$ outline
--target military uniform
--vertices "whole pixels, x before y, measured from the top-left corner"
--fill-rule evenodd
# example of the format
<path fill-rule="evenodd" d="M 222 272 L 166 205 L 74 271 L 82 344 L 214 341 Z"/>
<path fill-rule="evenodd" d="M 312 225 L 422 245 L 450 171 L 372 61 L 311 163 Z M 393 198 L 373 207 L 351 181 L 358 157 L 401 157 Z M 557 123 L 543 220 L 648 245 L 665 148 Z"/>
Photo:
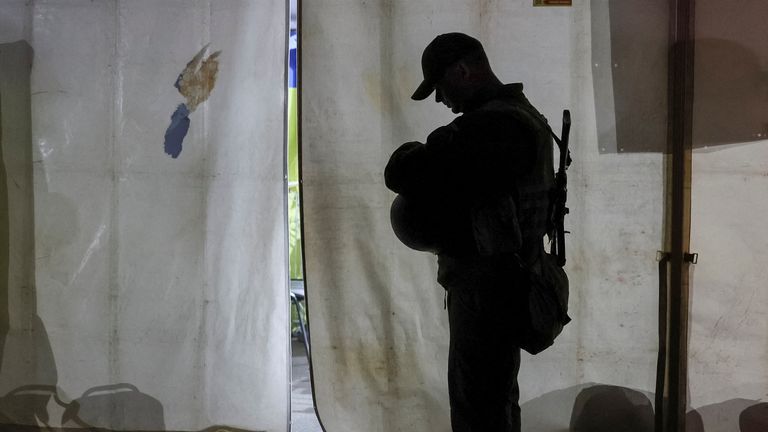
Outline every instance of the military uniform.
<path fill-rule="evenodd" d="M 528 287 L 527 269 L 536 269 L 543 252 L 543 238 L 548 228 L 550 192 L 553 184 L 552 139 L 545 118 L 526 100 L 520 83 L 506 85 L 490 93 L 480 94 L 467 103 L 463 114 L 450 123 L 433 131 L 424 144 L 413 142 L 402 145 L 393 153 L 385 170 L 386 185 L 410 202 L 418 203 L 418 212 L 424 226 L 429 226 L 432 248 L 438 255 L 438 282 L 446 289 L 450 331 L 449 366 L 448 376 L 452 424 L 454 432 L 508 432 L 520 430 L 519 392 L 517 378 L 520 365 L 520 351 L 517 341 L 518 321 L 525 311 L 519 299 Z"/>

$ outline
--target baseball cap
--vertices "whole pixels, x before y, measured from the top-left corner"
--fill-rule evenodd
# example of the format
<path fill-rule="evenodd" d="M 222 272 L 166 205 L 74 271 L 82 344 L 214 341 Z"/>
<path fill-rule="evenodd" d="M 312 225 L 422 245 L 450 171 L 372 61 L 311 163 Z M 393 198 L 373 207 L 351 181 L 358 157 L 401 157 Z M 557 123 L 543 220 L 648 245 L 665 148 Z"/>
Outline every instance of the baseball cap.
<path fill-rule="evenodd" d="M 438 35 L 424 50 L 421 61 L 424 79 L 412 96 L 412 100 L 422 100 L 428 97 L 434 90 L 435 83 L 441 79 L 447 68 L 465 56 L 483 50 L 482 44 L 476 39 L 462 33 L 455 32 Z"/>

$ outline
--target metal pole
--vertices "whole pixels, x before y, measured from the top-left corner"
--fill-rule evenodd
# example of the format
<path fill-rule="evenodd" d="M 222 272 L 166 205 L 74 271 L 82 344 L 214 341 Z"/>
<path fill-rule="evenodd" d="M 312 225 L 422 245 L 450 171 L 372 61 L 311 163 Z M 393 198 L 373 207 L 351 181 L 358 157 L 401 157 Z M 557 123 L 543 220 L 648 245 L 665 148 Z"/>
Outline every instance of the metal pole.
<path fill-rule="evenodd" d="M 665 432 L 684 432 L 685 428 L 688 383 L 687 378 L 687 357 L 689 294 L 689 283 L 690 209 L 692 126 L 693 91 L 694 17 L 695 0 L 672 0 L 671 5 L 670 27 L 669 100 L 669 147 L 672 158 L 671 191 L 670 250 L 669 327 L 666 394 L 668 403 L 663 423 Z"/>

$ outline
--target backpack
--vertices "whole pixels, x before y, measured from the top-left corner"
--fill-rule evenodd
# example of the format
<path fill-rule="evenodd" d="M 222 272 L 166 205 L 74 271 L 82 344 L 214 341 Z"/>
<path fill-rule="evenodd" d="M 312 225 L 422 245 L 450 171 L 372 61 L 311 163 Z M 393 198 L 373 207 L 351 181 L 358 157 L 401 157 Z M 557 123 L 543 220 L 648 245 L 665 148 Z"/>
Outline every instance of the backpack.
<path fill-rule="evenodd" d="M 568 314 L 569 282 L 565 271 L 557 263 L 557 256 L 544 252 L 541 257 L 540 273 L 532 270 L 527 271 L 527 290 L 524 294 L 522 301 L 526 303 L 522 306 L 523 313 L 519 344 L 521 348 L 533 355 L 537 354 L 552 345 L 555 339 L 562 331 L 565 325 L 572 321 Z"/>

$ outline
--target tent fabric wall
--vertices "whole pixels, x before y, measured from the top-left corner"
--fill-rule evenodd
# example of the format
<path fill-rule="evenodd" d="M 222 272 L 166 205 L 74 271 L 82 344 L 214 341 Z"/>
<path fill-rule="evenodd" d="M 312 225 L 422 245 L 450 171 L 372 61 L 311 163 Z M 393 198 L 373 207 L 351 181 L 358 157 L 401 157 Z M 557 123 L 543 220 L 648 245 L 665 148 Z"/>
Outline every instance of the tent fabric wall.
<path fill-rule="evenodd" d="M 563 107 L 573 112 L 572 140 L 574 163 L 570 173 L 569 258 L 567 268 L 572 284 L 570 307 L 573 319 L 553 348 L 535 357 L 524 355 L 520 377 L 524 431 L 558 431 L 566 429 L 594 384 L 612 385 L 604 390 L 624 389 L 646 401 L 654 387 L 657 355 L 658 277 L 655 255 L 663 243 L 665 156 L 659 153 L 600 153 L 597 142 L 596 106 L 613 96 L 610 80 L 595 80 L 596 69 L 625 67 L 621 64 L 592 62 L 593 46 L 610 47 L 610 42 L 593 40 L 593 34 L 611 36 L 607 13 L 598 14 L 606 2 L 575 2 L 572 8 L 535 8 L 530 1 L 393 1 L 369 2 L 330 0 L 302 3 L 302 160 L 306 281 L 312 336 L 313 377 L 319 418 L 329 432 L 449 430 L 446 376 L 448 336 L 442 289 L 436 282 L 436 257 L 406 249 L 391 233 L 388 210 L 394 196 L 383 184 L 383 169 L 392 151 L 405 141 L 424 141 L 431 130 L 452 120 L 449 111 L 431 101 L 413 102 L 409 97 L 421 79 L 420 58 L 423 48 L 436 34 L 459 30 L 476 36 L 484 43 L 494 69 L 504 82 L 524 81 L 527 95 L 558 131 Z"/>
<path fill-rule="evenodd" d="M 699 254 L 698 264 L 693 269 L 692 280 L 689 364 L 690 404 L 696 411 L 692 420 L 709 432 L 740 430 L 747 432 L 764 430 L 768 424 L 768 337 L 768 299 L 766 258 L 768 254 L 768 233 L 764 222 L 768 206 L 767 194 L 768 132 L 765 116 L 768 106 L 766 72 L 768 52 L 765 46 L 768 31 L 763 24 L 768 14 L 768 4 L 758 0 L 744 1 L 736 9 L 715 0 L 698 0 L 696 12 L 696 35 L 694 105 L 694 152 L 692 156 L 692 194 L 691 251 Z M 755 412 L 763 414 L 749 426 L 747 409 L 762 402 Z"/>
<path fill-rule="evenodd" d="M 286 431 L 289 413 L 289 339 L 286 259 L 284 125 L 286 7 L 282 2 L 256 1 L 43 0 L 32 2 L 3 2 L 1 23 L 15 23 L 3 29 L 2 38 L 26 38 L 35 54 L 31 75 L 31 155 L 27 161 L 35 185 L 20 184 L 33 207 L 34 255 L 22 257 L 34 268 L 34 284 L 10 282 L 10 332 L 4 347 L 0 386 L 0 410 L 6 423 L 78 426 L 77 419 L 64 419 L 51 394 L 56 393 L 60 403 L 80 402 L 80 423 L 111 429 L 197 430 L 220 424 L 249 430 Z M 209 99 L 190 114 L 190 129 L 176 160 L 163 152 L 163 139 L 174 109 L 185 100 L 173 86 L 186 64 L 207 43 L 211 52 L 221 50 L 218 76 Z M 50 407 L 13 403 L 29 384 L 44 385 Z"/>
<path fill-rule="evenodd" d="M 703 150 L 693 153 L 692 218 L 691 250 L 700 256 L 692 274 L 691 317 L 691 331 L 689 353 L 690 405 L 701 412 L 707 431 L 736 430 L 741 411 L 766 399 L 768 384 L 768 341 L 766 337 L 768 326 L 768 293 L 765 288 L 768 275 L 764 260 L 768 253 L 768 238 L 763 221 L 768 208 L 765 166 L 768 159 L 768 148 L 765 141 L 720 147 L 711 151 Z M 729 423 L 718 424 L 725 418 Z"/>

